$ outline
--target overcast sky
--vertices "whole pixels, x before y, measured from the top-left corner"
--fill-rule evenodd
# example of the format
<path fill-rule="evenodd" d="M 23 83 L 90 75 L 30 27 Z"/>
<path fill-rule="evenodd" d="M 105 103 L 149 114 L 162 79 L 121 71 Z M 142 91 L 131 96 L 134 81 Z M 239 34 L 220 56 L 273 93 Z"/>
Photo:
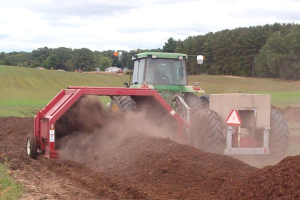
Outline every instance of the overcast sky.
<path fill-rule="evenodd" d="M 23 51 L 30 52 L 41 47 L 56 48 L 60 47 L 75 48 L 88 48 L 92 50 L 122 50 L 162 48 L 165 42 L 171 37 L 183 40 L 189 36 L 204 35 L 209 32 L 213 32 L 240 27 L 245 27 L 277 23 L 300 23 L 300 0 L 194 0 L 150 0 L 144 1 L 122 0 L 0 0 L 0 52 Z"/>

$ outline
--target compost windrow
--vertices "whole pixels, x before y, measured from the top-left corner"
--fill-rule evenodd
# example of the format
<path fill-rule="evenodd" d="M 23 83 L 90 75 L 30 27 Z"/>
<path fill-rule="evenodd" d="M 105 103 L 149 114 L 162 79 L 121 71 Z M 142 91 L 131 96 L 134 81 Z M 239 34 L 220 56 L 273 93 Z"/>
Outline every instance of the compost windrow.
<path fill-rule="evenodd" d="M 0 118 L 0 157 L 1 163 L 6 163 L 16 180 L 24 184 L 25 192 L 23 199 L 150 199 L 291 199 L 299 199 L 300 177 L 300 156 L 289 156 L 273 166 L 267 166 L 259 169 L 251 166 L 241 161 L 227 156 L 205 152 L 185 144 L 181 144 L 171 137 L 172 133 L 165 133 L 162 138 L 159 134 L 163 131 L 158 127 L 149 128 L 147 123 L 138 123 L 140 120 L 135 120 L 137 124 L 131 124 L 131 126 L 141 125 L 139 130 L 126 128 L 124 124 L 120 122 L 112 128 L 108 126 L 111 122 L 110 115 L 105 116 L 101 126 L 95 126 L 92 131 L 85 132 L 76 130 L 67 141 L 62 151 L 65 157 L 60 161 L 52 161 L 40 155 L 34 160 L 28 157 L 25 152 L 25 144 L 27 135 L 33 132 L 33 118 L 18 118 L 12 117 Z M 126 117 L 121 117 L 121 121 L 127 121 Z M 140 119 L 144 116 L 135 116 Z M 112 121 L 118 119 L 111 117 Z"/>

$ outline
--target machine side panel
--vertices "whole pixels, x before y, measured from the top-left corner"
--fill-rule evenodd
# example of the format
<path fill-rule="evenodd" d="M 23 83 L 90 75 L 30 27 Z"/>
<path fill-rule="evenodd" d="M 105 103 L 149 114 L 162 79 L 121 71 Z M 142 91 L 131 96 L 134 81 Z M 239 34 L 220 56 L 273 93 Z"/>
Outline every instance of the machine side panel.
<path fill-rule="evenodd" d="M 270 122 L 271 100 L 271 96 L 266 94 L 251 94 L 235 93 L 231 94 L 210 94 L 210 109 L 216 111 L 221 118 L 224 124 L 231 110 L 235 109 L 240 110 L 251 110 L 255 111 L 255 118 L 256 127 L 259 128 L 270 127 Z"/>

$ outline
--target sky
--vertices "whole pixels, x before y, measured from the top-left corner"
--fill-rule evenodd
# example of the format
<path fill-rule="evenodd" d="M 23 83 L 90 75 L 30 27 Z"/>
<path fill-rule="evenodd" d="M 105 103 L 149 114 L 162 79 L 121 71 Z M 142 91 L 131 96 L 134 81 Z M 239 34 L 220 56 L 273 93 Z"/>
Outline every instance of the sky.
<path fill-rule="evenodd" d="M 6 52 L 21 51 L 30 52 L 42 47 L 54 48 L 63 47 L 75 49 L 88 48 L 93 51 L 114 50 L 153 49 L 162 48 L 170 37 L 176 40 L 183 40 L 190 36 L 204 35 L 210 32 L 215 32 L 228 29 L 278 23 L 291 23 L 300 24 L 300 0 L 176 0 L 150 0 L 144 1 L 138 0 L 36 0 L 0 0 L 0 52 Z"/>

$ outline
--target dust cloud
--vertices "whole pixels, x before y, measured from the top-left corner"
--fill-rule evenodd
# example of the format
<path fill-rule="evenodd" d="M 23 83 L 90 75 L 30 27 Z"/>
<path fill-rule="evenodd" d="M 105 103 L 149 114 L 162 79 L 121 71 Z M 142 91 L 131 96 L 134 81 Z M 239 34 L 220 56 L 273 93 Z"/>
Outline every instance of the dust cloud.
<path fill-rule="evenodd" d="M 58 121 L 56 125 L 57 143 L 57 147 L 60 151 L 62 159 L 73 160 L 79 162 L 102 164 L 107 157 L 117 158 L 129 142 L 136 141 L 136 138 L 143 137 L 154 137 L 169 138 L 179 143 L 185 143 L 187 142 L 178 137 L 177 128 L 170 124 L 168 120 L 161 119 L 154 121 L 153 116 L 149 116 L 147 111 L 150 107 L 142 109 L 138 112 L 112 112 L 107 109 L 102 107 L 97 97 L 91 96 L 83 97 L 70 108 Z M 260 155 L 249 156 L 231 156 L 252 166 L 260 168 L 269 165 L 275 165 L 281 160 L 275 159 Z M 289 148 L 288 156 L 300 155 L 300 148 Z M 291 110 L 289 107 L 285 114 L 285 118 L 289 119 Z M 295 141 L 292 137 L 290 140 L 292 146 Z"/>
<path fill-rule="evenodd" d="M 56 123 L 55 127 L 56 131 L 56 139 L 59 139 L 72 133 L 78 131 L 80 131 L 88 133 L 92 133 L 95 127 L 101 127 L 105 122 L 105 118 L 104 110 L 97 97 L 95 96 L 83 96 L 73 104 L 68 111 L 64 113 L 61 117 Z"/>
<path fill-rule="evenodd" d="M 56 132 L 58 136 L 57 147 L 60 151 L 62 159 L 73 160 L 79 162 L 96 162 L 104 153 L 106 157 L 110 154 L 115 157 L 117 156 L 119 150 L 131 140 L 137 137 L 156 137 L 169 138 L 180 143 L 181 141 L 178 137 L 177 128 L 170 124 L 168 120 L 165 123 L 162 118 L 158 121 L 154 121 L 148 116 L 146 107 L 137 112 L 112 112 L 99 105 L 100 104 L 97 98 L 88 96 L 80 100 L 65 113 L 58 122 L 57 128 Z"/>

